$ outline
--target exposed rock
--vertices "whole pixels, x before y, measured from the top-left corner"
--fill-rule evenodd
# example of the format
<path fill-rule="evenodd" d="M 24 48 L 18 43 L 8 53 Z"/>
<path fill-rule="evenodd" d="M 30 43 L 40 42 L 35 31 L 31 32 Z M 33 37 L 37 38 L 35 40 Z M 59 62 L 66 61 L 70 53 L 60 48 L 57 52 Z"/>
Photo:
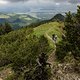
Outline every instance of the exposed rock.
<path fill-rule="evenodd" d="M 8 78 L 6 77 L 12 74 L 12 72 L 11 68 L 6 68 L 8 69 L 5 69 L 1 71 L 0 72 L 0 80 L 4 80 L 6 78 Z"/>
<path fill-rule="evenodd" d="M 75 69 L 74 65 L 70 64 L 57 64 L 59 65 L 54 65 L 53 68 L 53 80 L 80 80 L 80 73 L 77 73 L 75 70 Z M 80 67 L 77 68 L 80 69 Z"/>

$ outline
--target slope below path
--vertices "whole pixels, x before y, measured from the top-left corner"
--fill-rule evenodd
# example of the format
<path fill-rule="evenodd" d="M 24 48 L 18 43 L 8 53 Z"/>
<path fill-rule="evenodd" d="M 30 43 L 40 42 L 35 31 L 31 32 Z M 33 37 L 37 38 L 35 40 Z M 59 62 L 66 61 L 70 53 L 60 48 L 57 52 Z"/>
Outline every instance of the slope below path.
<path fill-rule="evenodd" d="M 52 76 L 50 80 L 80 80 L 80 74 L 78 74 L 75 72 L 74 71 L 74 67 L 70 65 L 72 64 L 68 63 L 65 64 L 63 63 L 61 64 L 60 62 L 58 65 L 54 65 L 56 58 L 55 53 L 56 49 L 56 45 L 52 38 L 46 33 L 45 32 L 46 37 L 53 42 L 54 46 L 55 46 L 53 51 L 49 56 L 48 61 L 51 65 L 51 70 Z"/>

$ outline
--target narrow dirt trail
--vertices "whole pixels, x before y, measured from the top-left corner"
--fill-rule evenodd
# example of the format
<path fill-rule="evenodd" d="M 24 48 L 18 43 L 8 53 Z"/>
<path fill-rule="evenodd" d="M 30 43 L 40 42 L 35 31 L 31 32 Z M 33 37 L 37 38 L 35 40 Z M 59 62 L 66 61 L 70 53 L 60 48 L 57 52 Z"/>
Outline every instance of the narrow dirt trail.
<path fill-rule="evenodd" d="M 46 33 L 45 32 L 46 37 L 54 43 L 53 39 Z"/>
<path fill-rule="evenodd" d="M 55 62 L 56 57 L 55 56 L 56 46 L 55 44 L 55 49 L 53 51 L 49 56 L 48 61 L 51 65 L 51 69 L 53 66 L 54 61 Z M 53 42 L 54 45 L 55 43 L 51 37 L 46 33 L 45 32 L 46 37 Z"/>
<path fill-rule="evenodd" d="M 51 54 L 49 56 L 48 61 L 51 65 L 51 69 L 52 77 L 51 76 L 50 80 L 80 80 L 80 74 L 75 73 L 73 67 L 71 67 L 70 63 L 64 64 L 59 64 L 55 66 L 54 65 L 56 59 L 55 53 L 56 49 L 56 45 L 52 38 L 46 33 L 46 37 L 51 40 L 52 40 L 53 44 L 55 44 L 55 48 Z M 54 66 L 54 69 L 53 67 Z M 70 71 L 72 72 L 69 72 Z M 56 73 L 55 74 L 55 72 L 56 72 Z"/>
<path fill-rule="evenodd" d="M 1 77 L 0 80 L 3 80 Z"/>
<path fill-rule="evenodd" d="M 55 63 L 55 58 L 56 60 L 55 55 L 55 51 L 57 50 L 54 50 L 49 56 L 48 61 L 51 65 L 51 69 L 52 68 L 54 63 Z"/>

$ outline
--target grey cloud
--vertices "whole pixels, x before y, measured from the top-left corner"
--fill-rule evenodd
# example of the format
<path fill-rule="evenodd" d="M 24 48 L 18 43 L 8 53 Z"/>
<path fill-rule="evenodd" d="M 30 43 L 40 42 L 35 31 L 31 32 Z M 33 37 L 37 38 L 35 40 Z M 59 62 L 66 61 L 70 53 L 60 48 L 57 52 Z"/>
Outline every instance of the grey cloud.
<path fill-rule="evenodd" d="M 60 3 L 60 2 L 68 2 L 74 4 L 80 3 L 79 0 L 49 0 L 49 1 L 57 2 Z M 29 0 L 4 0 L 4 1 L 9 1 L 9 2 L 23 2 L 23 1 L 29 1 Z M 46 2 L 47 0 L 42 0 Z M 35 0 L 32 0 L 32 1 L 35 1 Z M 38 0 L 36 0 L 37 2 Z M 39 0 L 40 1 L 40 0 Z"/>
<path fill-rule="evenodd" d="M 78 0 L 54 0 L 52 1 L 59 2 L 68 2 L 74 4 L 80 3 L 80 1 Z"/>
<path fill-rule="evenodd" d="M 29 1 L 27 0 L 5 0 L 4 1 L 14 2 L 18 2 Z"/>
<path fill-rule="evenodd" d="M 80 3 L 79 0 L 69 0 L 69 2 L 75 4 L 76 3 Z"/>
<path fill-rule="evenodd" d="M 59 2 L 65 2 L 67 0 L 54 0 L 52 1 Z"/>

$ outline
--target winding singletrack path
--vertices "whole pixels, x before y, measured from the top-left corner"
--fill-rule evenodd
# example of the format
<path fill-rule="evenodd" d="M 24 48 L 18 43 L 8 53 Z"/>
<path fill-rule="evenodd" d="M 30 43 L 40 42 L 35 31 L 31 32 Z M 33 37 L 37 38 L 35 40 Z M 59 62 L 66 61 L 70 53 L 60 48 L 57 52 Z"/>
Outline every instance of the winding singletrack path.
<path fill-rule="evenodd" d="M 48 61 L 51 65 L 51 69 L 53 66 L 54 61 L 55 62 L 56 57 L 55 57 L 56 45 L 54 41 L 47 33 L 45 33 L 46 37 L 54 43 L 52 44 L 55 44 L 55 48 L 51 54 L 49 56 Z"/>

